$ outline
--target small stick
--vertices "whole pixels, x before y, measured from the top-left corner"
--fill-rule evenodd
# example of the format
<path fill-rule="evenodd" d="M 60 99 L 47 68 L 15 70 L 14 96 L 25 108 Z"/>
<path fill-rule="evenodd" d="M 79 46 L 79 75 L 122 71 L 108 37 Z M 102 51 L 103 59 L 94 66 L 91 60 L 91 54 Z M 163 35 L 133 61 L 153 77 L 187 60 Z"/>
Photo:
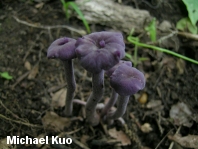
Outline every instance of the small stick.
<path fill-rule="evenodd" d="M 63 25 L 48 26 L 38 25 L 35 24 L 37 23 L 32 24 L 25 21 L 21 20 L 15 16 L 12 17 L 17 21 L 17 22 L 31 27 L 43 29 L 47 29 L 49 32 L 50 29 L 61 28 L 65 28 L 69 30 L 77 33 L 81 35 L 85 35 L 87 33 L 83 30 L 79 30 L 69 26 Z"/>
<path fill-rule="evenodd" d="M 157 149 L 164 140 L 172 130 L 170 130 L 162 139 L 155 148 L 156 149 Z"/>
<path fill-rule="evenodd" d="M 0 101 L 0 105 L 8 112 L 14 117 L 24 122 L 28 122 L 27 121 L 19 117 L 19 116 L 15 114 L 5 106 L 1 100 Z"/>
<path fill-rule="evenodd" d="M 62 137 L 66 135 L 70 135 L 75 133 L 78 132 L 84 128 L 83 126 L 75 130 L 68 132 L 63 132 L 58 135 L 60 137 Z"/>
<path fill-rule="evenodd" d="M 197 40 L 198 42 L 198 35 L 197 34 L 193 34 L 185 32 L 177 32 L 175 33 L 181 36 L 185 36 L 183 37 L 189 38 L 195 40 Z"/>
<path fill-rule="evenodd" d="M 25 125 L 29 127 L 40 128 L 44 128 L 41 126 L 32 124 L 23 122 L 21 121 L 14 120 L 7 117 L 1 114 L 0 113 L 0 118 L 3 119 L 8 120 L 6 121 L 10 121 L 20 124 Z"/>
<path fill-rule="evenodd" d="M 27 72 L 18 78 L 14 84 L 12 85 L 11 86 L 12 89 L 25 78 L 27 77 L 30 72 L 29 70 L 28 72 Z"/>
<path fill-rule="evenodd" d="M 174 141 L 172 141 L 168 149 L 172 149 L 174 145 Z M 182 126 L 179 126 L 179 127 L 176 132 L 175 134 L 178 134 L 180 131 Z"/>

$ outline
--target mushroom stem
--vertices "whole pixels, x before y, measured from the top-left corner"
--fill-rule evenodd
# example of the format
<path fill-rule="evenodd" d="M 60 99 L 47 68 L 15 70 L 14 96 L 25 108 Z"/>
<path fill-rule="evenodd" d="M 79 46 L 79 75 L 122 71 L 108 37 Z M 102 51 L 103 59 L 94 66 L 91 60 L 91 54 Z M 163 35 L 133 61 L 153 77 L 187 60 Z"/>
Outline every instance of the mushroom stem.
<path fill-rule="evenodd" d="M 73 64 L 72 60 L 67 60 L 63 61 L 63 62 L 65 70 L 66 77 L 67 87 L 67 92 L 65 104 L 64 115 L 68 117 L 71 116 L 72 116 L 73 107 L 73 103 L 72 101 L 74 97 L 75 87 L 76 89 L 76 83 L 74 75 Z"/>
<path fill-rule="evenodd" d="M 108 113 L 108 112 L 111 108 L 112 107 L 113 107 L 116 102 L 118 97 L 118 93 L 114 91 L 116 90 L 112 89 L 112 92 L 111 97 L 103 109 L 102 108 L 101 117 L 102 117 Z"/>
<path fill-rule="evenodd" d="M 94 74 L 93 72 L 92 77 L 92 92 L 88 99 L 86 106 L 86 112 L 87 122 L 91 124 L 93 126 L 94 126 L 98 125 L 100 118 L 96 111 L 97 103 L 101 100 L 104 90 L 104 73 L 103 69 L 100 73 Z"/>
<path fill-rule="evenodd" d="M 126 110 L 126 109 L 129 99 L 130 96 L 120 96 L 118 99 L 118 103 L 116 111 L 112 113 L 108 113 L 107 117 L 106 118 L 107 120 L 111 119 L 115 120 L 113 119 L 118 119 L 118 118 L 123 116 Z"/>

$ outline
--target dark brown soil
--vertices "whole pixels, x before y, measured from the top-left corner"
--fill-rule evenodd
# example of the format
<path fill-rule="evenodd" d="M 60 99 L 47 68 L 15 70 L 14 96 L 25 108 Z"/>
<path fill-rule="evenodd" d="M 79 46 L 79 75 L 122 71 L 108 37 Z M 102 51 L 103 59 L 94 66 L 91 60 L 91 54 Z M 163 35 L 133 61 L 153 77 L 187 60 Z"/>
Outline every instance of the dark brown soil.
<path fill-rule="evenodd" d="M 50 30 L 33 27 L 17 22 L 16 17 L 31 24 L 48 26 L 59 25 L 68 25 L 77 29 L 84 29 L 83 24 L 77 18 L 72 17 L 69 22 L 65 20 L 65 15 L 60 1 L 42 1 L 37 2 L 29 0 L 20 0 L 16 1 L 0 1 L 0 72 L 8 72 L 14 78 L 10 81 L 0 77 L 0 140 L 4 139 L 8 136 L 18 136 L 22 137 L 26 136 L 33 137 L 37 137 L 42 134 L 50 136 L 61 134 L 53 129 L 48 129 L 43 127 L 42 119 L 47 111 L 54 111 L 60 115 L 63 108 L 55 108 L 50 107 L 52 95 L 66 86 L 64 76 L 64 71 L 61 63 L 57 60 L 51 60 L 47 59 L 46 54 L 47 49 L 51 42 L 59 37 L 66 36 L 73 38 L 79 38 L 79 34 L 63 28 L 58 28 Z M 137 96 L 132 96 L 126 113 L 123 117 L 127 125 L 123 126 L 117 121 L 106 129 L 102 122 L 94 128 L 86 124 L 85 119 L 81 120 L 72 121 L 72 125 L 68 125 L 62 132 L 68 132 L 73 139 L 81 142 L 84 147 L 75 142 L 68 146 L 64 146 L 53 145 L 37 147 L 34 145 L 16 145 L 16 147 L 21 149 L 40 148 L 63 149 L 74 148 L 78 149 L 87 147 L 92 148 L 108 148 L 106 149 L 121 148 L 125 149 L 145 147 L 146 148 L 153 148 L 164 149 L 169 148 L 171 141 L 167 137 L 168 134 L 175 134 L 179 127 L 170 118 L 169 114 L 171 107 L 179 102 L 183 102 L 188 106 L 192 113 L 189 120 L 193 124 L 189 127 L 181 126 L 179 132 L 182 136 L 193 135 L 198 135 L 198 93 L 197 89 L 198 85 L 198 66 L 189 62 L 182 61 L 175 57 L 147 49 L 140 48 L 138 52 L 139 57 L 149 57 L 149 60 L 138 64 L 137 68 L 144 72 L 147 79 L 145 89 L 137 94 Z M 154 9 L 143 2 L 138 3 L 139 8 L 147 10 L 160 21 L 167 20 L 174 24 L 181 18 L 186 15 L 185 8 L 180 1 L 167 0 L 158 7 Z M 77 84 L 76 99 L 86 100 L 91 91 L 90 74 L 86 75 L 86 71 L 79 65 L 77 60 L 75 60 L 75 71 Z M 178 43 L 179 47 L 177 51 L 172 47 L 171 50 L 194 59 L 198 59 L 198 46 L 197 41 L 186 39 L 180 37 Z M 106 132 L 111 128 L 115 128 L 124 132 L 132 142 L 130 145 L 126 146 L 115 147 L 114 143 L 110 143 L 111 138 Z M 74 104 L 74 117 L 83 117 L 83 106 Z M 105 93 L 103 100 L 110 96 L 111 92 L 107 79 L 105 85 Z M 147 133 L 140 130 L 140 126 L 147 123 L 151 126 L 152 130 Z M 149 95 L 145 104 L 138 101 L 139 96 L 143 94 Z M 104 26 L 97 25 L 92 28 L 92 32 L 105 30 Z M 136 5 L 131 1 L 123 0 L 123 4 L 134 6 Z M 133 49 L 133 45 L 126 41 L 126 49 Z M 156 106 L 148 109 L 148 104 L 153 100 Z M 169 12 L 165 10 L 169 7 Z M 41 126 L 39 128 L 33 125 Z M 158 104 L 155 103 L 162 101 Z"/>

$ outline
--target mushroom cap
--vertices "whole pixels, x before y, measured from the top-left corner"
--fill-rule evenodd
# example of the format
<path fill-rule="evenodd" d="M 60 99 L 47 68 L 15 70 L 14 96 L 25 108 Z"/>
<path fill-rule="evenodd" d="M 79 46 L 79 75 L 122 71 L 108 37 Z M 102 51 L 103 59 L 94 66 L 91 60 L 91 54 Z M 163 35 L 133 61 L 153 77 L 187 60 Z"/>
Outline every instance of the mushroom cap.
<path fill-rule="evenodd" d="M 76 58 L 75 47 L 76 40 L 71 38 L 65 37 L 63 37 L 58 39 L 53 42 L 52 43 L 49 47 L 47 53 L 47 57 L 50 58 L 58 58 L 62 60 L 70 60 L 74 58 Z"/>
<path fill-rule="evenodd" d="M 125 55 L 125 43 L 124 43 L 122 34 L 117 32 L 110 32 L 104 31 L 102 32 L 97 32 L 84 36 L 83 37 L 78 39 L 76 43 L 76 52 L 77 56 L 79 59 L 81 64 L 86 70 L 91 72 L 94 73 L 98 73 L 104 69 L 104 70 L 108 70 L 109 69 L 119 62 L 119 60 L 123 58 Z"/>
<path fill-rule="evenodd" d="M 140 90 L 142 90 L 145 86 L 145 78 L 142 72 L 133 67 L 127 66 L 126 64 L 122 64 L 113 72 L 110 78 L 110 83 L 111 85 L 119 95 L 124 96 L 128 96 L 136 93 Z"/>
<path fill-rule="evenodd" d="M 118 64 L 115 65 L 111 68 L 106 71 L 105 72 L 108 77 L 110 77 L 115 70 L 121 65 L 124 64 L 128 66 L 132 67 L 132 62 L 128 61 L 120 60 Z"/>

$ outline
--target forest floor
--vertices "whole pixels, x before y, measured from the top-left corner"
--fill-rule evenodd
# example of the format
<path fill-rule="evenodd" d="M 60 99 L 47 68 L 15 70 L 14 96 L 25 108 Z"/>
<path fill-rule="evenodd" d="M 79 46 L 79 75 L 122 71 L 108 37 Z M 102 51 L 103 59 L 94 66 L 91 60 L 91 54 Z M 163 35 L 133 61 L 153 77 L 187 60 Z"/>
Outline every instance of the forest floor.
<path fill-rule="evenodd" d="M 176 149 L 187 148 L 198 148 L 198 66 L 173 56 L 139 47 L 138 53 L 138 57 L 148 57 L 148 60 L 138 63 L 137 67 L 145 74 L 146 80 L 146 85 L 144 89 L 131 97 L 125 114 L 123 117 L 125 124 L 124 125 L 117 121 L 112 125 L 108 126 L 102 122 L 97 126 L 94 127 L 87 125 L 84 112 L 85 110 L 82 105 L 74 104 L 74 112 L 72 118 L 67 118 L 62 116 L 66 91 L 66 87 L 64 69 L 61 62 L 56 60 L 47 59 L 46 54 L 48 48 L 52 41 L 58 38 L 65 36 L 77 39 L 80 35 L 75 32 L 65 28 L 60 28 L 48 29 L 47 26 L 66 25 L 74 28 L 77 30 L 85 30 L 81 21 L 75 17 L 70 18 L 69 22 L 67 21 L 60 1 L 44 1 L 40 0 L 30 1 L 18 0 L 16 1 L 0 1 L 0 72 L 7 72 L 14 78 L 10 80 L 4 78 L 0 78 L 0 149 L 33 149 L 37 148 L 44 149 L 86 149 L 90 148 L 99 149 L 103 148 L 108 149 L 134 149 L 138 148 L 153 149 L 161 149 L 172 148 Z M 186 16 L 185 6 L 179 1 L 166 0 L 158 8 L 154 9 L 146 3 L 142 2 L 138 4 L 139 9 L 143 9 L 148 11 L 160 22 L 166 20 L 175 25 L 178 20 Z M 36 145 L 8 145 L 6 142 L 7 136 L 13 136 L 39 138 L 47 136 L 56 136 L 72 138 L 73 142 L 69 145 L 52 144 Z M 78 64 L 78 60 L 74 60 L 75 72 L 77 86 L 75 94 L 75 99 L 86 101 L 91 92 L 91 76 Z M 167 42 L 168 49 L 194 59 L 198 59 L 198 41 L 181 37 L 176 37 L 177 40 Z M 106 25 L 94 24 L 90 24 L 92 32 L 107 30 Z M 101 103 L 108 100 L 112 90 L 106 80 L 104 97 Z M 125 40 L 127 52 L 133 54 L 134 50 L 134 46 L 126 40 L 127 34 L 123 33 Z M 134 1 L 124 0 L 120 5 L 127 5 L 132 7 L 136 7 Z M 148 43 L 150 38 L 145 38 L 143 42 Z M 44 27 L 36 27 L 42 25 Z"/>

